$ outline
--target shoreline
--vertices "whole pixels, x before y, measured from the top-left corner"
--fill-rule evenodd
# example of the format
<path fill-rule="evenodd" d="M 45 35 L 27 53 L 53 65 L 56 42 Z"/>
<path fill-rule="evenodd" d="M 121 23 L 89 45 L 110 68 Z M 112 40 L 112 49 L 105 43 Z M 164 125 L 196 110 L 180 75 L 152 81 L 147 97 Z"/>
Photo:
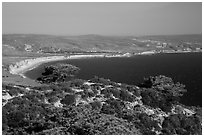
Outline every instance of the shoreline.
<path fill-rule="evenodd" d="M 15 75 L 19 75 L 24 78 L 26 78 L 26 76 L 24 76 L 24 73 L 35 68 L 44 63 L 52 62 L 57 61 L 65 60 L 70 59 L 77 59 L 88 58 L 105 57 L 109 58 L 114 57 L 130 57 L 130 55 L 124 54 L 113 55 L 101 54 L 98 54 L 94 55 L 77 55 L 61 56 L 53 56 L 43 57 L 28 59 L 19 61 L 14 64 L 9 65 L 9 71 L 10 73 Z"/>
<path fill-rule="evenodd" d="M 145 51 L 140 53 L 136 53 L 133 55 L 149 55 L 162 54 L 176 54 L 189 53 L 197 53 L 201 52 L 202 54 L 202 51 L 177 51 L 167 50 L 162 52 L 158 52 L 154 50 L 150 51 Z"/>
<path fill-rule="evenodd" d="M 42 57 L 29 59 L 18 61 L 20 62 L 17 62 L 14 64 L 9 65 L 9 71 L 11 74 L 23 76 L 21 77 L 26 78 L 24 75 L 25 72 L 31 70 L 44 63 L 51 61 L 63 60 L 65 58 L 62 56 L 54 56 L 50 57 Z"/>
<path fill-rule="evenodd" d="M 26 73 L 28 71 L 33 69 L 44 63 L 52 62 L 57 61 L 71 59 L 77 59 L 92 58 L 101 57 L 99 58 L 106 57 L 104 58 L 121 57 L 129 57 L 141 55 L 143 56 L 147 55 L 151 55 L 160 54 L 156 52 L 152 53 L 154 52 L 145 53 L 145 55 L 142 51 L 142 53 L 132 54 L 128 53 L 122 54 L 118 54 L 114 55 L 104 54 L 87 55 L 81 54 L 83 55 L 79 55 L 59 56 L 51 56 L 45 57 L 33 58 L 19 61 L 14 64 L 9 65 L 9 71 L 10 73 L 15 75 L 19 75 L 24 78 L 26 78 L 27 77 L 23 74 Z M 195 53 L 193 52 L 188 52 L 185 51 L 181 52 L 163 52 L 163 54 L 169 54 L 174 53 L 178 54 L 183 53 Z"/>

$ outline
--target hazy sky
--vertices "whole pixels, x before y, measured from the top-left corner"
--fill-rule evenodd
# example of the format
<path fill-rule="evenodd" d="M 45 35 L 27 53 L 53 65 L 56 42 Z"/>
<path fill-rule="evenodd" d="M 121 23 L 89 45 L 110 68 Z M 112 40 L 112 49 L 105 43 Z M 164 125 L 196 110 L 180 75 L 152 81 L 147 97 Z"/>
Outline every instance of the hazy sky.
<path fill-rule="evenodd" d="M 7 3 L 3 2 L 3 22 L 3 33 L 25 33 L 65 35 L 80 35 L 89 34 L 112 35 L 149 35 L 172 34 L 198 34 L 202 33 L 202 3 L 140 3 L 70 3 L 11 3 Z"/>

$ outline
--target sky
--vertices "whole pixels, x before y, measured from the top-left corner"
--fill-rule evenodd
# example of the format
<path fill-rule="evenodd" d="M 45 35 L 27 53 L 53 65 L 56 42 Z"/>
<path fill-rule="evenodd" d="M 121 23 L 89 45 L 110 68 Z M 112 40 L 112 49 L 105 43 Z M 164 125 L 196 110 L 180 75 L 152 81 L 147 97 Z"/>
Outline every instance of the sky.
<path fill-rule="evenodd" d="M 37 2 L 39 3 L 30 2 L 26 3 L 20 2 L 3 2 L 2 7 L 2 30 L 3 34 L 11 34 L 15 33 L 26 34 L 41 34 L 64 35 L 85 35 L 89 34 L 108 35 L 162 35 L 185 34 L 202 34 L 202 3 L 166 3 L 160 3 L 156 2 L 150 3 L 140 3 L 136 2 L 130 3 L 121 2 L 113 3 L 98 2 L 94 3 L 87 2 L 85 3 L 77 2 L 79 3 L 63 2 L 56 3 L 52 2 L 48 3 Z"/>

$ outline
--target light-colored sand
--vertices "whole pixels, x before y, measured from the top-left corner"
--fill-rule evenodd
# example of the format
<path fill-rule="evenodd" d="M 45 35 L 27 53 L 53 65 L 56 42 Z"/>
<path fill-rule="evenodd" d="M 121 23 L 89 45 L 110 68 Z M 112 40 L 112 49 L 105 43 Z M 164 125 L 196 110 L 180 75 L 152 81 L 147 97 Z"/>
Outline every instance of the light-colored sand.
<path fill-rule="evenodd" d="M 9 66 L 9 72 L 12 74 L 19 75 L 25 78 L 25 76 L 23 75 L 25 72 L 34 68 L 41 64 L 53 61 L 63 60 L 70 59 L 77 59 L 86 58 L 101 57 L 105 57 L 109 58 L 116 57 L 128 57 L 133 56 L 129 53 L 124 53 L 126 54 L 113 54 L 115 55 L 109 54 L 102 54 L 82 55 L 84 54 L 79 55 L 61 56 L 53 56 L 43 57 L 28 59 L 17 62 L 16 63 Z M 148 51 L 144 52 L 136 54 L 134 55 L 149 55 L 156 54 L 156 52 L 154 51 Z M 179 51 L 175 52 L 175 51 L 168 50 L 164 52 L 167 53 L 177 53 L 190 52 L 188 51 Z"/>
<path fill-rule="evenodd" d="M 48 61 L 53 61 L 62 60 L 66 58 L 63 56 L 53 56 L 51 57 L 42 57 L 33 59 L 29 59 L 23 60 L 19 62 L 16 62 L 13 66 L 13 64 L 9 66 L 9 72 L 12 74 L 20 75 L 24 77 L 23 73 L 26 72 L 26 71 L 36 67 L 37 66 L 43 63 L 50 62 Z"/>
<path fill-rule="evenodd" d="M 75 55 L 65 56 L 67 57 L 63 56 L 57 56 L 41 57 L 32 59 L 28 59 L 17 62 L 16 63 L 9 66 L 9 72 L 12 74 L 19 75 L 25 78 L 25 76 L 23 74 L 27 71 L 32 69 L 40 65 L 40 64 L 49 62 L 54 61 L 70 59 L 78 59 L 85 58 L 102 57 L 125 57 L 130 56 L 125 54 L 121 55 L 112 55 L 100 54 L 96 54 L 94 55 Z"/>

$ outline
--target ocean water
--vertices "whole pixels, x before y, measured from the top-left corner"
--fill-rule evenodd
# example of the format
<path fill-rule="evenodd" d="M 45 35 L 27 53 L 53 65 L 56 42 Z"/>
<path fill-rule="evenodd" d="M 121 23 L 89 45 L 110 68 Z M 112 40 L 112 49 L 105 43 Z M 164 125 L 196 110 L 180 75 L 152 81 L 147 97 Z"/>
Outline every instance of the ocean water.
<path fill-rule="evenodd" d="M 135 56 L 128 58 L 99 58 L 83 59 L 67 60 L 43 64 L 36 68 L 32 70 L 27 72 L 25 75 L 30 78 L 35 79 L 40 76 L 44 69 L 43 69 L 45 65 L 49 65 L 54 64 L 59 62 L 68 63 L 76 66 L 81 69 L 77 77 L 83 79 L 90 79 L 96 76 L 107 78 L 113 81 L 134 85 L 142 82 L 144 77 L 163 75 L 170 77 L 175 81 L 173 82 L 179 82 L 185 85 L 188 92 L 182 97 L 181 102 L 186 105 L 202 106 L 202 53 L 184 53 L 180 54 L 161 54 L 142 56 Z"/>

